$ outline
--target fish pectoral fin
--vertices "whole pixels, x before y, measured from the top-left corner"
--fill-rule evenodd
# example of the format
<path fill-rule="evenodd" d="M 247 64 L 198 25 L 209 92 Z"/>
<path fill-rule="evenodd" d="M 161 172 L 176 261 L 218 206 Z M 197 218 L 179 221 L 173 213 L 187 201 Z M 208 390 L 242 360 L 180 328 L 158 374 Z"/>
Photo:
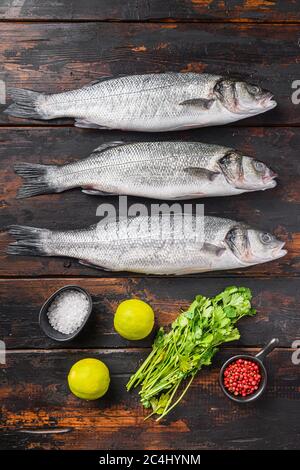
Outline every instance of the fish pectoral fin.
<path fill-rule="evenodd" d="M 82 189 L 82 192 L 86 194 L 92 195 L 107 196 L 116 195 L 116 193 L 111 193 L 103 191 L 90 189 Z"/>
<path fill-rule="evenodd" d="M 111 128 L 104 126 L 103 126 L 96 124 L 84 119 L 75 119 L 75 127 L 83 128 L 87 128 L 102 129 L 110 130 Z"/>
<path fill-rule="evenodd" d="M 217 257 L 221 257 L 226 251 L 226 248 L 218 248 L 216 251 L 216 255 Z"/>
<path fill-rule="evenodd" d="M 82 260 L 78 260 L 78 262 L 82 265 L 92 268 L 100 270 L 109 271 L 111 271 L 107 268 L 102 266 L 96 265 L 87 261 Z"/>
<path fill-rule="evenodd" d="M 214 99 L 197 98 L 193 98 L 195 99 L 186 100 L 180 103 L 180 105 L 189 105 L 196 106 L 204 110 L 209 110 L 212 106 L 216 100 Z"/>
<path fill-rule="evenodd" d="M 205 169 L 206 168 L 196 167 L 186 167 L 185 169 L 184 167 L 184 172 L 196 177 L 204 178 L 209 180 L 210 181 L 214 181 L 220 174 L 220 172 L 217 172 Z"/>
<path fill-rule="evenodd" d="M 113 141 L 111 142 L 105 143 L 100 145 L 100 146 L 93 150 L 92 154 L 93 154 L 105 151 L 105 150 L 116 147 L 126 144 L 126 142 L 122 141 Z"/>
<path fill-rule="evenodd" d="M 205 242 L 202 247 L 202 250 L 207 252 L 217 257 L 221 257 L 226 251 L 226 247 L 222 247 L 208 243 Z"/>

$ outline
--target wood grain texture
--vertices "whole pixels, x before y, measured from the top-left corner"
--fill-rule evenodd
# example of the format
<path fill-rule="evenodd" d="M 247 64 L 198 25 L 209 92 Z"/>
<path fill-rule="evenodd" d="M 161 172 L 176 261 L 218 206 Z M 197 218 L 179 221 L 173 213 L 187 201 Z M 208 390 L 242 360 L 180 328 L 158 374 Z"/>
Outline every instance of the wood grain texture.
<path fill-rule="evenodd" d="M 300 146 L 299 107 L 291 102 L 293 80 L 299 79 L 299 44 L 300 0 L 285 1 L 253 0 L 84 0 L 0 0 L 0 79 L 6 83 L 7 103 L 0 106 L 0 339 L 4 340 L 7 348 L 7 364 L 0 366 L 0 449 L 252 449 L 298 449 L 300 440 L 299 415 L 300 366 L 293 365 L 291 345 L 299 336 L 299 303 L 300 232 L 299 227 L 300 179 L 299 150 Z M 194 140 L 231 146 L 264 161 L 280 174 L 279 185 L 275 190 L 233 197 L 205 199 L 205 214 L 245 220 L 251 225 L 271 231 L 286 241 L 289 254 L 283 259 L 241 271 L 222 272 L 181 278 L 164 278 L 105 273 L 84 267 L 69 259 L 8 257 L 3 253 L 9 241 L 4 229 L 11 224 L 18 223 L 55 229 L 84 227 L 96 222 L 95 214 L 98 203 L 118 203 L 116 198 L 96 198 L 81 194 L 80 190 L 16 201 L 15 196 L 21 181 L 13 172 L 13 164 L 20 161 L 61 164 L 85 157 L 100 144 L 114 140 L 134 141 L 149 140 Z M 280 105 L 270 112 L 238 123 L 234 126 L 165 134 L 144 134 L 74 129 L 72 120 L 44 122 L 9 118 L 2 113 L 9 102 L 9 87 L 14 86 L 52 93 L 80 87 L 102 76 L 170 71 L 219 73 L 250 80 L 271 90 Z M 257 315 L 240 321 L 241 339 L 220 350 L 210 368 L 201 371 L 182 403 L 160 425 L 151 419 L 144 422 L 146 412 L 139 403 L 137 391 L 126 393 L 125 384 L 149 351 L 155 333 L 141 342 L 127 342 L 114 332 L 113 315 L 119 302 L 127 298 L 137 297 L 151 303 L 156 313 L 156 326 L 170 324 L 182 308 L 186 308 L 198 293 L 213 295 L 231 283 L 252 288 Z M 224 397 L 218 385 L 218 372 L 225 359 L 243 350 L 255 354 L 262 345 L 275 336 L 280 339 L 280 346 L 267 359 L 269 381 L 266 393 L 260 401 L 248 406 L 237 406 Z M 65 284 L 77 284 L 89 290 L 93 298 L 93 314 L 81 335 L 70 343 L 58 345 L 43 335 L 38 324 L 38 313 L 44 299 Z M 103 399 L 93 402 L 77 400 L 67 389 L 67 375 L 72 363 L 84 357 L 99 357 L 110 367 L 111 387 Z M 68 432 L 53 434 L 42 433 L 55 430 Z M 129 203 L 141 201 L 130 197 Z"/>
<path fill-rule="evenodd" d="M 0 368 L 1 383 L 0 397 L 3 404 L 1 412 L 1 448 L 83 449 L 235 449 L 272 449 L 299 448 L 299 416 L 295 411 L 299 406 L 299 396 L 300 378 L 298 368 L 291 361 L 291 350 L 276 350 L 268 357 L 269 385 L 264 397 L 256 403 L 245 406 L 236 405 L 223 396 L 218 384 L 218 371 L 224 360 L 233 354 L 235 350 L 223 349 L 215 358 L 213 367 L 201 371 L 182 403 L 160 425 L 151 419 L 144 421 L 147 412 L 140 406 L 137 392 L 126 393 L 125 386 L 130 374 L 135 371 L 140 361 L 146 356 L 147 352 L 122 350 L 99 352 L 67 351 L 41 353 L 37 352 L 12 352 L 8 354 L 6 368 Z M 85 402 L 74 397 L 68 390 L 66 379 L 69 369 L 74 362 L 88 356 L 99 358 L 107 363 L 111 373 L 111 386 L 106 396 L 96 402 Z M 25 434 L 22 430 L 56 429 L 69 429 L 65 434 Z"/>
<path fill-rule="evenodd" d="M 272 91 L 278 103 L 278 107 L 262 115 L 241 121 L 238 125 L 299 125 L 299 107 L 291 102 L 293 80 L 298 79 L 298 70 L 299 48 L 297 42 L 299 31 L 299 25 L 283 25 L 279 28 L 275 25 L 199 24 L 142 24 L 104 23 L 18 24 L 10 23 L 1 25 L 0 62 L 0 78 L 5 81 L 9 92 L 9 87 L 16 86 L 50 93 L 59 92 L 80 87 L 104 75 L 133 74 L 170 71 L 190 71 L 223 74 L 250 80 Z M 0 124 L 11 123 L 30 124 L 29 120 L 10 118 L 1 112 L 6 108 L 3 104 L 0 108 Z M 51 121 L 51 125 L 71 123 L 71 120 Z"/>
<path fill-rule="evenodd" d="M 7 20 L 75 20 L 128 21 L 173 20 L 187 21 L 191 20 L 204 21 L 256 21 L 260 22 L 271 21 L 287 22 L 300 20 L 300 5 L 299 0 L 288 1 L 280 0 L 275 2 L 271 0 L 244 0 L 240 1 L 234 0 L 153 0 L 149 1 L 145 0 L 85 0 L 57 0 L 53 2 L 46 0 L 2 0 L 0 7 L 0 19 Z"/>
<path fill-rule="evenodd" d="M 263 160 L 275 170 L 280 176 L 278 187 L 272 190 L 245 194 L 238 197 L 210 198 L 197 202 L 205 202 L 205 214 L 231 218 L 237 220 L 243 220 L 255 227 L 271 231 L 286 241 L 289 254 L 285 257 L 276 261 L 247 269 L 216 274 L 233 276 L 242 274 L 246 276 L 269 275 L 270 271 L 277 275 L 298 275 L 300 238 L 299 226 L 300 178 L 300 169 L 298 156 L 300 141 L 300 128 L 219 128 L 217 134 L 215 129 L 203 129 L 172 134 L 150 135 L 109 131 L 105 133 L 71 128 L 41 129 L 0 129 L 0 188 L 2 195 L 0 201 L 0 227 L 3 231 L 0 235 L 0 276 L 36 276 L 40 275 L 77 276 L 108 276 L 109 273 L 81 266 L 75 260 L 59 258 L 37 258 L 6 256 L 4 252 L 9 240 L 4 228 L 15 223 L 53 229 L 72 229 L 88 226 L 97 222 L 96 209 L 100 203 L 118 204 L 118 197 L 97 197 L 85 195 L 78 189 L 59 194 L 46 195 L 20 200 L 15 199 L 17 189 L 21 184 L 21 179 L 14 174 L 13 164 L 21 161 L 60 164 L 86 157 L 95 148 L 100 144 L 112 140 L 137 141 L 151 138 L 156 140 L 179 139 L 201 141 L 231 146 Z M 128 198 L 129 204 L 142 200 L 135 198 Z M 147 205 L 155 201 L 147 200 Z"/>
<path fill-rule="evenodd" d="M 158 326 L 167 326 L 173 322 L 182 309 L 186 309 L 198 294 L 212 296 L 223 290 L 229 283 L 228 279 L 197 279 L 175 278 L 167 279 L 162 283 L 160 279 L 115 278 L 103 279 L 70 279 L 0 280 L 1 318 L 1 337 L 8 349 L 69 348 L 114 348 L 151 347 Z M 299 324 L 300 296 L 299 279 L 268 279 L 262 280 L 238 278 L 234 280 L 234 285 L 250 287 L 253 293 L 253 305 L 257 310 L 257 316 L 243 319 L 238 326 L 241 333 L 241 339 L 233 344 L 237 347 L 263 345 L 272 337 L 279 337 L 281 347 L 291 347 L 293 341 L 300 338 Z M 48 297 L 61 287 L 69 284 L 78 285 L 88 290 L 93 297 L 93 313 L 88 323 L 80 335 L 70 343 L 61 344 L 47 338 L 39 327 L 38 317 L 41 306 Z M 120 302 L 131 297 L 141 299 L 149 303 L 155 311 L 156 326 L 151 335 L 146 340 L 133 342 L 124 340 L 114 331 L 113 320 L 115 311 Z"/>

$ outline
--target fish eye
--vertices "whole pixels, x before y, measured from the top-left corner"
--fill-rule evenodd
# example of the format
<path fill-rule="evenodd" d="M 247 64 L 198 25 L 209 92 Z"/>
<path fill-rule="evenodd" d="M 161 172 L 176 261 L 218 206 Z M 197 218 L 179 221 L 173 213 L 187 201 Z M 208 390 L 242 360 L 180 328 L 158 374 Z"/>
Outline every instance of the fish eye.
<path fill-rule="evenodd" d="M 254 161 L 254 166 L 255 170 L 256 170 L 261 173 L 265 171 L 265 164 L 262 162 L 258 161 Z"/>
<path fill-rule="evenodd" d="M 262 243 L 267 244 L 271 243 L 272 242 L 274 238 L 272 234 L 265 232 L 267 233 L 262 233 L 260 237 L 262 242 Z"/>
<path fill-rule="evenodd" d="M 255 94 L 259 93 L 260 92 L 260 88 L 258 86 L 254 85 L 248 85 L 248 89 L 250 93 Z"/>

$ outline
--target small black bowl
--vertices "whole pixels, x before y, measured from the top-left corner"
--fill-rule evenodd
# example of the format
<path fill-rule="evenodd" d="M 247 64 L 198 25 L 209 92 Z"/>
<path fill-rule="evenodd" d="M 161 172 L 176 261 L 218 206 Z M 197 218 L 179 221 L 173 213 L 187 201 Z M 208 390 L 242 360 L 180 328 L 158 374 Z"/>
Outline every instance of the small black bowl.
<path fill-rule="evenodd" d="M 92 299 L 90 294 L 84 289 L 78 286 L 74 285 L 68 285 L 61 288 L 51 295 L 46 301 L 43 305 L 40 311 L 39 318 L 39 323 L 41 328 L 46 335 L 50 338 L 60 342 L 69 341 L 76 337 L 81 331 L 89 318 L 92 311 Z M 50 305 L 59 294 L 68 290 L 75 290 L 80 292 L 86 295 L 89 303 L 89 309 L 85 319 L 80 327 L 74 332 L 70 334 L 65 334 L 60 332 L 56 330 L 50 325 L 47 314 Z"/>
<path fill-rule="evenodd" d="M 252 402 L 256 400 L 262 395 L 266 388 L 267 382 L 267 371 L 263 362 L 265 358 L 279 343 L 278 338 L 273 338 L 257 355 L 253 356 L 245 354 L 237 355 L 232 357 L 225 362 L 222 367 L 220 371 L 219 378 L 219 382 L 222 390 L 225 395 L 232 400 L 239 403 L 247 403 Z M 247 360 L 254 362 L 259 366 L 261 377 L 259 388 L 252 394 L 245 397 L 240 396 L 236 396 L 231 393 L 225 388 L 224 383 L 224 372 L 228 365 L 238 359 L 242 359 Z"/>

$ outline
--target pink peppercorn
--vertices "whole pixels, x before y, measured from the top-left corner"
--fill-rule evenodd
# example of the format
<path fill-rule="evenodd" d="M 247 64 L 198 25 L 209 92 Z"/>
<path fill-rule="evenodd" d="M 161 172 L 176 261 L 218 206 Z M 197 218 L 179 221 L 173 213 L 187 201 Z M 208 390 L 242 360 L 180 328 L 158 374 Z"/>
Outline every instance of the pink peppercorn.
<path fill-rule="evenodd" d="M 224 377 L 223 379 L 225 388 L 235 396 L 240 395 L 244 397 L 253 393 L 258 389 L 261 379 L 260 369 L 258 365 L 254 362 L 248 360 L 238 359 L 227 366 L 224 372 Z"/>

